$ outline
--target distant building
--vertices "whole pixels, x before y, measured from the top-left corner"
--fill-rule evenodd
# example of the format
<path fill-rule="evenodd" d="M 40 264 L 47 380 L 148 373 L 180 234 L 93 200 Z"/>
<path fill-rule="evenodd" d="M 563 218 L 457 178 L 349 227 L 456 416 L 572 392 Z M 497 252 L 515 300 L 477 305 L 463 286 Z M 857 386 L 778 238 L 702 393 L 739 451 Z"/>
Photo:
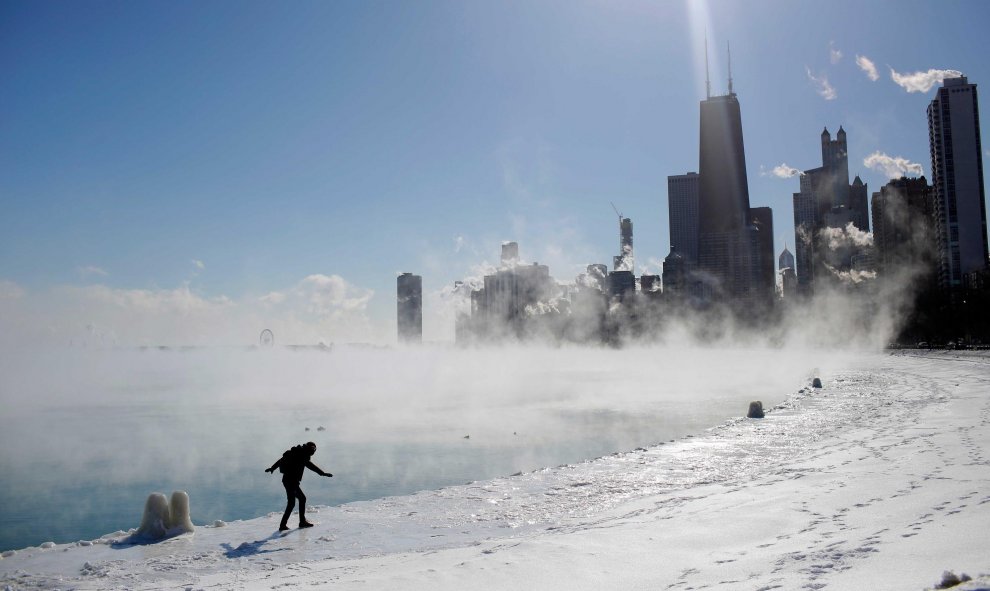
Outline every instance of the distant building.
<path fill-rule="evenodd" d="M 693 171 L 683 175 L 668 176 L 668 205 L 670 238 L 671 246 L 684 258 L 688 264 L 696 264 L 698 259 L 699 213 L 699 175 Z"/>
<path fill-rule="evenodd" d="M 746 225 L 748 212 L 750 206 L 741 120 L 740 105 L 735 92 L 726 95 L 711 97 L 701 102 L 700 117 L 699 194 L 699 232 L 703 241 L 705 235 L 734 233 Z M 699 248 L 704 249 L 703 244 L 699 243 Z"/>
<path fill-rule="evenodd" d="M 795 259 L 792 253 L 790 252 L 785 244 L 784 250 L 781 253 L 778 259 L 778 269 L 790 268 L 794 269 L 795 265 Z"/>
<path fill-rule="evenodd" d="M 938 279 L 940 288 L 954 299 L 962 289 L 969 287 L 970 278 L 986 270 L 988 258 L 987 229 L 977 89 L 966 77 L 946 78 L 928 107 L 928 117 L 933 186 L 935 194 L 935 228 L 939 258 Z"/>
<path fill-rule="evenodd" d="M 559 291 L 558 286 L 549 275 L 549 267 L 535 263 L 531 265 L 519 264 L 518 245 L 514 242 L 507 242 L 502 245 L 502 256 L 503 266 L 490 275 L 484 276 L 481 289 L 472 289 L 470 296 L 470 314 L 462 314 L 457 320 L 456 326 L 457 342 L 462 344 L 497 340 L 505 338 L 523 338 L 543 328 L 537 326 L 541 321 L 554 314 L 549 302 Z"/>
<path fill-rule="evenodd" d="M 488 333 L 496 335 L 511 334 L 521 337 L 525 328 L 524 324 L 530 307 L 548 299 L 553 285 L 547 266 L 534 263 L 531 265 L 519 266 L 509 269 L 500 269 L 493 274 L 484 277 L 484 287 L 480 292 L 477 311 Z"/>
<path fill-rule="evenodd" d="M 778 272 L 781 278 L 781 295 L 784 299 L 793 298 L 797 293 L 797 277 L 795 269 L 795 259 L 793 255 L 787 248 L 785 243 L 785 247 L 778 259 Z"/>
<path fill-rule="evenodd" d="M 501 249 L 501 262 L 503 266 L 515 264 L 519 259 L 519 248 L 517 242 L 503 242 Z"/>
<path fill-rule="evenodd" d="M 822 131 L 821 139 L 823 183 L 820 189 L 820 197 L 827 208 L 836 207 L 848 207 L 849 203 L 848 195 L 849 191 L 848 158 L 848 153 L 846 133 L 840 124 L 835 140 L 831 140 L 827 127 Z"/>
<path fill-rule="evenodd" d="M 630 218 L 620 218 L 619 251 L 621 253 L 613 258 L 613 267 L 614 271 L 634 271 L 633 246 L 633 225 Z"/>
<path fill-rule="evenodd" d="M 597 289 L 603 293 L 605 293 L 607 288 L 608 274 L 607 265 L 603 264 L 591 264 L 586 267 L 587 273 L 586 277 L 593 285 L 597 286 Z"/>
<path fill-rule="evenodd" d="M 774 261 L 774 248 L 773 215 L 770 207 L 756 207 L 749 210 L 750 223 L 757 229 L 758 261 L 759 270 L 758 289 L 764 290 L 763 302 L 772 301 L 776 285 Z"/>
<path fill-rule="evenodd" d="M 793 194 L 794 225 L 795 231 L 796 272 L 798 288 L 802 293 L 810 293 L 812 285 L 812 270 L 814 266 L 814 238 L 820 223 L 814 190 L 811 190 L 812 180 L 805 175 L 801 177 L 801 192 Z"/>
<path fill-rule="evenodd" d="M 796 274 L 799 292 L 811 293 L 817 280 L 831 276 L 830 271 L 850 271 L 852 258 L 862 252 L 845 244 L 841 249 L 830 249 L 831 241 L 823 241 L 820 236 L 826 228 L 840 229 L 847 233 L 850 222 L 859 232 L 869 232 L 868 186 L 857 176 L 849 185 L 847 135 L 841 125 L 834 140 L 826 127 L 821 135 L 822 166 L 804 171 L 800 178 L 800 192 L 793 194 L 796 260 Z"/>
<path fill-rule="evenodd" d="M 669 254 L 665 259 L 663 264 L 662 277 L 663 291 L 666 296 L 682 296 L 687 294 L 687 263 L 685 259 L 677 250 L 673 245 Z"/>
<path fill-rule="evenodd" d="M 708 96 L 701 104 L 700 112 L 698 268 L 705 279 L 700 291 L 702 299 L 730 301 L 741 311 L 753 310 L 752 304 L 765 299 L 767 291 L 762 284 L 763 277 L 760 256 L 760 235 L 750 219 L 750 206 L 739 101 L 732 89 L 730 72 L 729 93 L 722 96 Z"/>
<path fill-rule="evenodd" d="M 851 220 L 858 229 L 864 232 L 870 232 L 870 223 L 869 219 L 870 211 L 868 191 L 868 187 L 857 174 L 849 188 L 849 209 L 851 216 Z"/>
<path fill-rule="evenodd" d="M 635 292 L 635 278 L 632 271 L 624 270 L 610 272 L 608 276 L 609 296 L 615 300 L 622 302 L 632 296 Z"/>
<path fill-rule="evenodd" d="M 661 294 L 661 276 L 655 275 L 645 274 L 640 277 L 640 293 L 652 296 Z"/>
<path fill-rule="evenodd" d="M 406 272 L 397 277 L 397 310 L 398 340 L 403 343 L 422 343 L 422 277 Z"/>
<path fill-rule="evenodd" d="M 784 300 L 793 298 L 798 295 L 797 282 L 797 278 L 794 267 L 787 267 L 780 270 L 779 273 L 781 277 L 781 296 Z"/>
<path fill-rule="evenodd" d="M 931 267 L 934 272 L 937 251 L 934 222 L 935 205 L 932 187 L 928 185 L 926 178 L 901 178 L 890 181 L 872 196 L 875 254 L 873 262 L 880 276 L 899 276 L 905 273 L 917 274 L 920 266 Z"/>

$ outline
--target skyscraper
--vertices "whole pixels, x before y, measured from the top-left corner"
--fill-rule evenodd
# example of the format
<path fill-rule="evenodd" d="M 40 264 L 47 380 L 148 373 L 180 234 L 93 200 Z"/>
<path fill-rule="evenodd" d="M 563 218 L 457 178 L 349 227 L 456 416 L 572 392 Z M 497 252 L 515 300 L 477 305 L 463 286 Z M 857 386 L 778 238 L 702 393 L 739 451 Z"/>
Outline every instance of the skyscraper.
<path fill-rule="evenodd" d="M 806 173 L 800 178 L 801 191 L 793 194 L 794 225 L 795 231 L 796 272 L 798 290 L 805 294 L 810 293 L 812 286 L 812 270 L 814 266 L 814 248 L 813 239 L 819 226 L 819 219 L 814 191 L 811 189 L 813 178 Z"/>
<path fill-rule="evenodd" d="M 826 127 L 821 134 L 822 168 L 825 175 L 822 191 L 823 204 L 827 204 L 828 208 L 837 207 L 848 207 L 848 193 L 849 189 L 848 168 L 848 154 L 846 133 L 841 125 L 833 141 Z"/>
<path fill-rule="evenodd" d="M 939 256 L 938 279 L 940 288 L 955 299 L 961 289 L 968 287 L 973 274 L 986 269 L 988 256 L 987 229 L 978 104 L 977 85 L 968 83 L 967 77 L 946 78 L 927 108 L 932 169 L 932 182 L 935 193 L 935 229 Z"/>
<path fill-rule="evenodd" d="M 722 96 L 708 96 L 700 105 L 699 187 L 698 194 L 698 267 L 709 280 L 702 290 L 708 298 L 723 298 L 742 306 L 760 299 L 764 292 L 761 286 L 759 235 L 756 227 L 750 224 L 750 208 L 739 100 L 732 90 L 731 68 L 730 64 L 729 93 Z"/>
<path fill-rule="evenodd" d="M 845 130 L 840 126 L 834 141 L 826 127 L 821 134 L 822 166 L 804 171 L 800 178 L 800 193 L 793 193 L 797 282 L 799 291 L 806 294 L 812 292 L 817 279 L 831 275 L 828 269 L 843 271 L 850 269 L 852 258 L 861 253 L 844 250 L 840 252 L 828 249 L 828 244 L 820 239 L 821 231 L 826 228 L 846 229 L 851 222 L 858 231 L 869 232 L 868 187 L 858 176 L 849 185 L 847 138 Z"/>
<path fill-rule="evenodd" d="M 501 264 L 504 266 L 511 266 L 519 261 L 519 250 L 518 243 L 513 241 L 503 242 L 501 246 Z"/>
<path fill-rule="evenodd" d="M 849 187 L 849 206 L 851 220 L 858 229 L 864 232 L 870 232 L 868 187 L 857 174 L 852 184 Z"/>
<path fill-rule="evenodd" d="M 934 211 L 934 202 L 932 190 L 924 176 L 916 179 L 903 177 L 889 182 L 873 195 L 872 204 L 874 231 L 875 260 L 880 277 L 890 277 L 902 272 L 917 273 L 926 272 L 935 260 Z"/>
<path fill-rule="evenodd" d="M 686 294 L 687 290 L 687 276 L 685 258 L 672 246 L 669 255 L 664 259 L 662 274 L 662 285 L 664 294 L 669 297 L 680 297 Z"/>
<path fill-rule="evenodd" d="M 751 224 L 758 232 L 757 237 L 759 266 L 757 289 L 764 291 L 764 300 L 772 300 L 776 283 L 775 278 L 773 233 L 773 219 L 771 207 L 756 207 L 749 210 L 749 220 Z"/>
<path fill-rule="evenodd" d="M 792 268 L 793 269 L 795 265 L 795 259 L 792 253 L 790 252 L 785 244 L 784 250 L 781 253 L 778 260 L 778 269 Z"/>
<path fill-rule="evenodd" d="M 401 274 L 397 279 L 397 312 L 398 338 L 401 343 L 422 343 L 422 277 L 407 272 Z"/>
<path fill-rule="evenodd" d="M 613 257 L 613 263 L 614 271 L 628 271 L 632 272 L 634 270 L 633 247 L 633 225 L 631 219 L 619 217 L 619 230 L 620 254 Z"/>
<path fill-rule="evenodd" d="M 785 245 L 784 249 L 781 253 L 778 260 L 778 267 L 781 278 L 781 296 L 785 299 L 791 298 L 796 294 L 797 284 L 797 279 L 795 271 L 795 258 Z"/>
<path fill-rule="evenodd" d="M 710 97 L 701 102 L 700 113 L 699 198 L 699 232 L 701 236 L 737 232 L 746 225 L 748 212 L 750 206 L 739 101 L 734 93 L 722 96 Z"/>
<path fill-rule="evenodd" d="M 696 264 L 698 259 L 699 213 L 699 174 L 692 172 L 682 175 L 668 176 L 668 200 L 670 239 L 670 246 L 674 249 L 691 265 Z"/>

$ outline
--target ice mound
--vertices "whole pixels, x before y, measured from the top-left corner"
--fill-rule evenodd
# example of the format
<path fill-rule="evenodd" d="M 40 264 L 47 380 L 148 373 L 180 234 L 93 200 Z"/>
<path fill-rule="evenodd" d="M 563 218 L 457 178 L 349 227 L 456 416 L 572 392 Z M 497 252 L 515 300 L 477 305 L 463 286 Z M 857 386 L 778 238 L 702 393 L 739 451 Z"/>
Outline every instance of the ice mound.
<path fill-rule="evenodd" d="M 948 589 L 960 585 L 965 582 L 973 580 L 970 576 L 964 573 L 960 576 L 957 576 L 953 571 L 944 571 L 940 583 L 935 586 L 935 589 Z"/>
<path fill-rule="evenodd" d="M 133 537 L 145 540 L 158 540 L 194 531 L 194 527 L 191 521 L 189 509 L 189 498 L 187 493 L 183 491 L 174 491 L 169 502 L 163 493 L 152 493 L 147 499 L 141 524 Z"/>
<path fill-rule="evenodd" d="M 190 533 L 194 531 L 194 527 L 191 521 L 189 505 L 189 495 L 184 491 L 173 491 L 170 501 L 171 531 L 179 530 L 178 533 Z"/>
<path fill-rule="evenodd" d="M 763 406 L 761 401 L 752 401 L 749 406 L 747 417 L 750 418 L 764 418 L 764 413 Z"/>

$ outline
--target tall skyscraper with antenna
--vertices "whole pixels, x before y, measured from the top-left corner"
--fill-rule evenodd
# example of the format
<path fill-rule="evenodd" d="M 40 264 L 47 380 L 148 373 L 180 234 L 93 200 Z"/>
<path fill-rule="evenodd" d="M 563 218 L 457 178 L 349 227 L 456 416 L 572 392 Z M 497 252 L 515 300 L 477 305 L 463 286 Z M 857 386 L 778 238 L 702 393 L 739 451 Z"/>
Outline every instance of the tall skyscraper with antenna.
<path fill-rule="evenodd" d="M 698 212 L 699 216 L 698 267 L 709 280 L 706 290 L 710 298 L 730 300 L 743 305 L 765 299 L 767 291 L 762 285 L 761 244 L 772 243 L 772 236 L 760 237 L 760 226 L 752 224 L 743 138 L 740 104 L 733 88 L 731 70 L 731 53 L 729 60 L 728 94 L 712 97 L 708 65 L 706 40 L 706 99 L 700 103 L 700 130 Z M 771 215 L 768 209 L 760 217 Z M 761 231 L 769 231 L 765 224 Z"/>

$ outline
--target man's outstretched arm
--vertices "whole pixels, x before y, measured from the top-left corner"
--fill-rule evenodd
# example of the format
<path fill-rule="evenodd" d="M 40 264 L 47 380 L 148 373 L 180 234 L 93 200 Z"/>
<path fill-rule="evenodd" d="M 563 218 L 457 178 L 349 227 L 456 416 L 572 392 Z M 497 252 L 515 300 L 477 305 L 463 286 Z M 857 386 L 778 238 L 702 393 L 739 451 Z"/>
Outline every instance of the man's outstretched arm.
<path fill-rule="evenodd" d="M 332 477 L 332 474 L 324 471 L 310 461 L 306 462 L 306 467 L 320 475 L 328 477 Z"/>
<path fill-rule="evenodd" d="M 274 463 L 271 467 L 265 470 L 266 472 L 271 473 L 272 473 L 281 465 L 282 459 L 280 458 L 279 460 Z"/>

